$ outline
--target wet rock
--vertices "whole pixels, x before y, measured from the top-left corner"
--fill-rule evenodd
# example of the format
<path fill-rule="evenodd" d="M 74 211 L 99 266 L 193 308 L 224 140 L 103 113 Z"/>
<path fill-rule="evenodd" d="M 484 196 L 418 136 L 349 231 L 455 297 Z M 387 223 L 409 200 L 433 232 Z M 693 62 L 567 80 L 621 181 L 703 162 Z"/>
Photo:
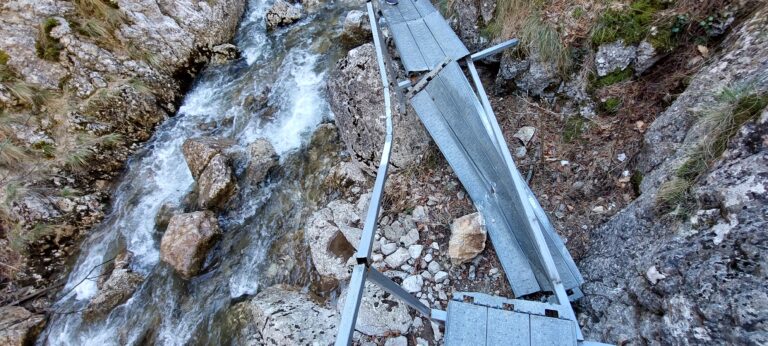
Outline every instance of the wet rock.
<path fill-rule="evenodd" d="M 395 334 L 406 334 L 412 322 L 412 321 L 406 305 L 397 299 L 395 299 L 376 285 L 367 281 L 361 304 L 355 329 L 363 334 L 373 336 L 385 336 Z M 338 311 L 342 311 L 347 295 L 345 290 L 340 297 L 337 306 Z"/>
<path fill-rule="evenodd" d="M 451 226 L 451 234 L 448 254 L 453 264 L 462 264 L 470 261 L 484 250 L 487 235 L 483 218 L 479 213 L 473 213 L 454 220 Z"/>
<path fill-rule="evenodd" d="M 526 58 L 520 59 L 509 53 L 505 53 L 502 57 L 500 64 L 500 68 L 495 81 L 496 94 L 504 94 L 516 89 L 533 96 L 541 96 L 548 88 L 556 86 L 560 81 L 557 66 L 552 62 L 544 61 L 536 51 L 532 50 Z"/>
<path fill-rule="evenodd" d="M 384 97 L 373 46 L 370 42 L 349 51 L 346 57 L 340 60 L 330 75 L 328 86 L 329 103 L 336 117 L 336 121 L 341 137 L 356 160 L 362 163 L 367 172 L 373 172 L 379 163 L 385 135 L 384 110 Z M 405 114 L 398 114 L 396 106 L 393 110 L 394 127 L 400 130 L 394 132 L 391 162 L 395 168 L 404 168 L 416 163 L 428 147 L 430 139 L 423 126 L 411 108 L 408 105 Z"/>
<path fill-rule="evenodd" d="M 271 168 L 277 165 L 278 161 L 278 157 L 272 144 L 267 139 L 258 139 L 247 146 L 248 160 L 245 175 L 246 181 L 250 184 L 257 184 L 262 182 Z"/>
<path fill-rule="evenodd" d="M 291 4 L 283 0 L 277 0 L 267 12 L 266 17 L 267 28 L 272 29 L 283 26 L 289 25 L 299 20 L 303 17 L 303 12 L 300 6 Z"/>
<path fill-rule="evenodd" d="M 22 346 L 34 344 L 35 340 L 45 325 L 45 316 L 41 315 L 36 315 L 21 307 L 13 306 L 0 307 L 0 344 L 11 346 Z"/>
<path fill-rule="evenodd" d="M 598 76 L 605 76 L 616 71 L 622 71 L 628 67 L 635 59 L 637 54 L 637 48 L 631 45 L 627 46 L 622 39 L 618 41 L 600 46 L 595 57 L 595 65 Z"/>
<path fill-rule="evenodd" d="M 134 292 L 144 280 L 143 276 L 132 271 L 129 266 L 130 252 L 126 255 L 120 256 L 115 260 L 115 267 L 112 271 L 107 280 L 101 285 L 99 293 L 94 297 L 91 300 L 83 313 L 85 319 L 93 321 L 104 316 L 118 306 L 126 302 L 132 296 Z"/>
<path fill-rule="evenodd" d="M 249 300 L 234 305 L 226 314 L 226 322 L 236 334 L 235 344 L 258 345 L 329 345 L 335 343 L 337 324 L 341 316 L 333 309 L 329 309 L 315 303 L 311 297 L 301 292 L 300 288 L 283 285 L 268 287 Z"/>
<path fill-rule="evenodd" d="M 219 64 L 223 64 L 230 61 L 240 58 L 240 52 L 237 46 L 233 44 L 228 43 L 215 46 L 211 49 L 211 63 L 215 65 Z"/>
<path fill-rule="evenodd" d="M 367 14 L 365 12 L 358 10 L 352 10 L 347 14 L 345 18 L 341 35 L 341 39 L 343 44 L 348 47 L 356 47 L 371 40 L 371 28 Z"/>
<path fill-rule="evenodd" d="M 198 207 L 203 208 L 218 209 L 223 208 L 224 204 L 234 195 L 237 187 L 234 175 L 231 168 L 229 158 L 222 153 L 213 157 L 204 170 L 197 181 L 199 193 L 198 198 Z"/>
<path fill-rule="evenodd" d="M 218 222 L 214 214 L 209 211 L 196 212 L 176 215 L 172 217 L 166 231 L 161 239 L 160 250 L 161 259 L 175 269 L 180 276 L 187 279 L 197 275 L 201 268 L 208 251 L 213 245 L 220 234 Z"/>
<path fill-rule="evenodd" d="M 223 154 L 235 143 L 226 139 L 210 137 L 200 137 L 198 138 L 192 138 L 185 140 L 182 146 L 182 151 L 186 162 L 194 179 L 198 180 L 200 176 L 214 157 L 218 155 Z"/>
<path fill-rule="evenodd" d="M 155 226 L 157 230 L 161 232 L 166 229 L 171 218 L 180 211 L 180 208 L 177 204 L 170 202 L 162 204 L 155 218 Z"/>

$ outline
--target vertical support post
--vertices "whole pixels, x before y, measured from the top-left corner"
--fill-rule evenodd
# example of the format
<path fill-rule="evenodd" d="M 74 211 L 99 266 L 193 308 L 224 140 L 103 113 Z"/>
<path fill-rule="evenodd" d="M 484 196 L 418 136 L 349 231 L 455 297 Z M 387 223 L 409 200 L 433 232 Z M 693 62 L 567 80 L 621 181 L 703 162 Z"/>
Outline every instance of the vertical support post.
<path fill-rule="evenodd" d="M 358 264 L 353 269 L 347 292 L 346 299 L 337 333 L 335 346 L 345 346 L 350 344 L 351 342 L 360 306 L 364 291 L 367 271 L 365 264 Z"/>

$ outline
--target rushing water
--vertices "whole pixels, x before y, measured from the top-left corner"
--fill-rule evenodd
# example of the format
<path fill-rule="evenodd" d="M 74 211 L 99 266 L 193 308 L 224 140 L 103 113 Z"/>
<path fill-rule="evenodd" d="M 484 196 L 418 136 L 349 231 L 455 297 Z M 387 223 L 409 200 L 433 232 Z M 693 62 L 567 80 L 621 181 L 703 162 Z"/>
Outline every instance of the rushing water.
<path fill-rule="evenodd" d="M 219 324 L 220 316 L 237 297 L 255 294 L 261 286 L 281 282 L 307 285 L 309 258 L 301 251 L 281 249 L 283 257 L 291 257 L 295 263 L 281 264 L 274 250 L 276 242 L 286 238 L 301 244 L 299 229 L 312 206 L 312 190 L 319 188 L 318 178 L 337 157 L 338 149 L 328 138 L 318 138 L 320 157 L 308 154 L 307 143 L 313 130 L 324 120 L 332 118 L 324 93 L 326 74 L 341 52 L 332 42 L 339 29 L 341 16 L 347 9 L 331 4 L 311 12 L 307 18 L 290 27 L 270 32 L 265 31 L 264 16 L 270 1 L 250 0 L 235 40 L 244 55 L 243 59 L 203 71 L 186 97 L 177 115 L 160 126 L 145 148 L 132 158 L 114 196 L 112 211 L 83 244 L 81 254 L 55 307 L 59 312 L 81 311 L 98 292 L 97 280 L 88 279 L 92 269 L 125 248 L 133 254 L 131 268 L 147 278 L 129 300 L 99 321 L 84 321 L 81 312 L 54 314 L 37 343 L 58 345 L 167 344 L 218 344 L 228 340 Z M 193 180 L 181 152 L 183 140 L 198 136 L 231 137 L 241 149 L 258 138 L 267 138 L 281 157 L 280 166 L 262 188 L 242 187 L 232 208 L 218 217 L 225 236 L 206 258 L 205 272 L 188 281 L 177 278 L 172 269 L 159 261 L 159 236 L 153 218 L 164 203 L 180 203 L 192 189 Z M 268 108 L 254 111 L 241 106 L 248 95 L 268 94 Z"/>

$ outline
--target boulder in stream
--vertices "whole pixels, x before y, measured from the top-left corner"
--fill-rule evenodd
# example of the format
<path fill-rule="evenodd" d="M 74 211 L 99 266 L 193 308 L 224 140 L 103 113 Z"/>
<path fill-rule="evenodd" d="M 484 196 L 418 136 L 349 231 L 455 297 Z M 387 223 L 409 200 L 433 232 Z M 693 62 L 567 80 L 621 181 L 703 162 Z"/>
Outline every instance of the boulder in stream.
<path fill-rule="evenodd" d="M 356 47 L 371 40 L 371 28 L 368 16 L 365 12 L 358 10 L 352 10 L 346 15 L 341 36 L 341 40 L 344 45 L 348 47 Z"/>
<path fill-rule="evenodd" d="M 278 161 L 278 157 L 272 144 L 266 139 L 261 138 L 248 145 L 247 151 L 247 160 L 248 160 L 245 173 L 245 177 L 250 184 L 257 184 L 263 181 L 270 169 L 276 165 Z"/>
<path fill-rule="evenodd" d="M 29 345 L 34 344 L 35 340 L 45 325 L 45 316 L 34 314 L 22 307 L 14 306 L 5 306 L 0 309 L 0 345 L 17 346 Z"/>
<path fill-rule="evenodd" d="M 108 278 L 102 283 L 100 283 L 100 290 L 98 294 L 91 299 L 83 314 L 84 318 L 92 321 L 104 316 L 117 306 L 122 304 L 128 300 L 139 286 L 144 280 L 143 276 L 132 271 L 129 266 L 131 255 L 128 251 L 115 258 L 114 268 Z"/>
<path fill-rule="evenodd" d="M 233 141 L 217 138 L 193 138 L 185 141 L 182 148 L 189 169 L 198 185 L 198 192 L 197 203 L 199 208 L 221 208 L 235 192 L 237 187 L 236 182 L 230 163 L 230 159 L 225 151 L 233 145 Z"/>
<path fill-rule="evenodd" d="M 170 220 L 168 227 L 161 240 L 161 259 L 175 269 L 181 277 L 188 279 L 196 275 L 201 268 L 206 255 L 220 234 L 220 230 L 215 215 L 209 211 L 196 212 L 176 215 Z"/>
<path fill-rule="evenodd" d="M 293 5 L 283 0 L 277 0 L 267 12 L 266 17 L 267 29 L 273 29 L 277 27 L 289 25 L 299 20 L 303 17 L 303 12 L 300 6 Z"/>
<path fill-rule="evenodd" d="M 334 343 L 336 334 L 337 326 L 340 316 L 335 310 L 326 308 L 314 302 L 310 296 L 300 292 L 300 289 L 285 285 L 277 285 L 266 289 L 247 301 L 241 302 L 235 305 L 227 312 L 226 323 L 239 334 L 236 338 L 237 344 L 259 345 L 329 345 Z"/>

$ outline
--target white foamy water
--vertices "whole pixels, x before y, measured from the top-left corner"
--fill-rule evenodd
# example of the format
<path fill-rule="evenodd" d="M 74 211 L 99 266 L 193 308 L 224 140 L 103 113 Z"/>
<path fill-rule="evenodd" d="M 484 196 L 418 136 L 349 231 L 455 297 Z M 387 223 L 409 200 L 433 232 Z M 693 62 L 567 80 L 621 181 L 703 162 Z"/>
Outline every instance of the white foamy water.
<path fill-rule="evenodd" d="M 72 292 L 61 297 L 55 307 L 62 311 L 81 311 L 99 291 L 95 277 L 102 273 L 97 267 L 111 258 L 123 246 L 133 254 L 131 269 L 147 277 L 145 282 L 126 303 L 116 308 L 103 320 L 85 323 L 80 313 L 53 315 L 37 344 L 68 345 L 102 345 L 143 344 L 150 340 L 156 344 L 181 345 L 200 342 L 200 330 L 216 329 L 212 321 L 214 314 L 229 305 L 232 298 L 257 292 L 262 269 L 277 226 L 291 223 L 280 220 L 280 211 L 263 207 L 273 193 L 293 194 L 279 189 L 300 188 L 301 184 L 266 186 L 249 194 L 242 205 L 220 216 L 225 235 L 221 251 L 236 249 L 224 256 L 218 270 L 184 282 L 159 260 L 159 234 L 155 227 L 155 216 L 164 203 L 180 204 L 193 187 L 194 182 L 180 149 L 186 139 L 201 136 L 231 137 L 242 149 L 258 138 L 266 138 L 272 143 L 283 162 L 306 142 L 312 131 L 325 119 L 332 118 L 324 93 L 328 57 L 312 47 L 313 39 L 329 33 L 343 11 L 334 10 L 329 20 L 314 20 L 312 16 L 293 27 L 267 33 L 263 20 L 268 4 L 258 0 L 251 0 L 235 41 L 243 53 L 243 59 L 221 66 L 212 67 L 203 72 L 185 98 L 178 114 L 158 127 L 154 136 L 131 160 L 114 196 L 111 212 L 82 245 L 82 251 L 62 292 Z M 254 112 L 241 107 L 243 99 L 269 89 L 268 104 L 273 110 L 271 118 L 264 118 L 265 111 Z M 280 202 L 302 204 L 298 197 L 285 197 Z M 299 213 L 289 217 L 296 223 Z"/>

